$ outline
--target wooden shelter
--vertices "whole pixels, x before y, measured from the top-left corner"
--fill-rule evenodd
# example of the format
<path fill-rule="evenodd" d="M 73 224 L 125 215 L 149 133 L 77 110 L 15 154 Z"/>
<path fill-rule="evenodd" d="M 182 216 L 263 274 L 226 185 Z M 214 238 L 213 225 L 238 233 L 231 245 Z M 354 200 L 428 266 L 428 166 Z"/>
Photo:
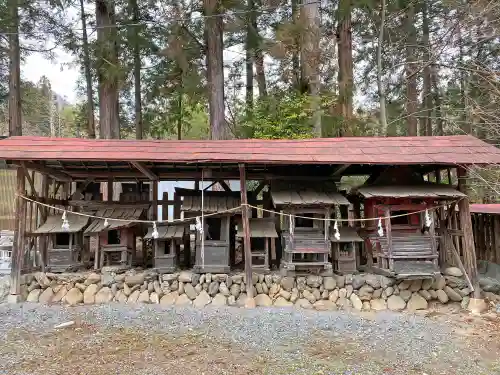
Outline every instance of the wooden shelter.
<path fill-rule="evenodd" d="M 276 223 L 274 218 L 249 218 L 251 245 L 252 269 L 256 271 L 269 271 L 269 259 L 271 244 L 278 236 L 276 229 Z M 236 237 L 243 239 L 245 235 L 242 223 L 239 222 Z"/>
<path fill-rule="evenodd" d="M 10 168 L 16 169 L 16 196 L 15 236 L 12 259 L 10 300 L 18 300 L 20 293 L 20 279 L 26 246 L 41 254 L 43 268 L 47 263 L 47 249 L 43 241 L 26 241 L 30 226 L 39 216 L 44 223 L 47 212 L 33 201 L 60 207 L 68 207 L 72 183 L 77 182 L 84 186 L 90 183 L 106 183 L 107 197 L 113 197 L 113 182 L 149 183 L 149 201 L 144 203 L 151 207 L 148 220 L 156 220 L 158 204 L 164 207 L 175 203 L 167 199 L 158 200 L 158 181 L 183 181 L 187 180 L 219 182 L 234 179 L 240 179 L 240 203 L 244 240 L 246 277 L 250 280 L 252 271 L 249 203 L 268 205 L 256 198 L 265 186 L 271 185 L 271 196 L 274 183 L 286 181 L 305 181 L 315 187 L 337 181 L 346 176 L 377 176 L 391 166 L 406 166 L 420 176 L 435 176 L 436 183 L 443 183 L 446 175 L 454 177 L 446 182 L 465 194 L 467 168 L 472 165 L 500 164 L 500 150 L 471 136 L 417 137 L 353 137 L 299 140 L 247 140 L 197 141 L 77 139 L 15 136 L 0 140 L 0 158 Z M 461 242 L 459 255 L 475 289 L 479 290 L 474 242 L 468 201 L 464 198 L 455 204 L 459 211 L 453 211 L 448 207 L 439 212 L 440 236 Z M 448 228 L 449 218 L 448 212 L 457 212 L 461 229 Z M 42 174 L 41 187 L 35 186 L 33 175 Z M 247 181 L 257 181 L 256 188 L 247 193 Z M 252 286 L 247 284 L 247 295 L 253 295 Z M 219 266 L 227 255 L 221 250 Z M 65 193 L 60 196 L 53 193 L 59 189 Z M 228 232 L 221 223 L 221 234 Z M 321 260 L 324 265 L 324 254 Z"/>
<path fill-rule="evenodd" d="M 477 258 L 479 260 L 483 260 L 495 263 L 500 264 L 500 204 L 471 204 L 470 209 L 472 217 L 472 222 Z"/>
<path fill-rule="evenodd" d="M 284 216 L 284 225 L 282 229 L 282 244 L 284 251 L 282 262 L 282 272 L 295 271 L 296 267 L 303 268 L 321 268 L 327 271 L 332 270 L 332 265 L 329 260 L 331 245 L 329 237 L 330 225 L 329 219 L 334 218 L 336 214 L 335 208 L 341 205 L 349 205 L 349 201 L 337 191 L 334 184 L 328 183 L 313 187 L 309 184 L 293 181 L 289 182 L 278 182 L 271 185 L 271 198 L 274 206 L 281 211 Z"/>
<path fill-rule="evenodd" d="M 149 205 L 142 205 L 137 207 L 132 206 L 101 208 L 95 212 L 95 216 L 109 218 L 109 220 L 97 219 L 93 220 L 84 233 L 87 236 L 97 236 L 98 242 L 95 259 L 95 268 L 101 268 L 105 265 L 109 266 L 115 264 L 132 266 L 136 256 L 136 235 L 142 235 L 142 226 L 133 220 L 144 220 L 146 211 Z"/>
<path fill-rule="evenodd" d="M 158 270 L 161 273 L 170 273 L 175 272 L 179 265 L 179 253 L 182 245 L 189 241 L 189 235 L 185 225 L 181 224 L 162 224 L 157 227 L 158 237 L 153 239 L 153 227 L 150 227 L 144 239 L 150 239 L 153 241 L 154 253 L 154 268 Z"/>
<path fill-rule="evenodd" d="M 217 272 L 222 273 L 229 272 L 230 266 L 230 252 L 235 250 L 234 233 L 235 222 L 233 219 L 234 215 L 241 212 L 234 210 L 240 206 L 240 192 L 212 191 L 204 191 L 202 200 L 201 190 L 181 189 L 176 189 L 177 194 L 183 197 L 181 209 L 185 218 L 189 218 L 198 217 L 200 221 L 204 221 L 204 229 L 203 234 L 197 233 L 195 239 L 195 263 L 194 270 L 201 273 L 206 272 Z"/>
<path fill-rule="evenodd" d="M 460 199 L 467 198 L 465 194 L 450 186 L 425 181 L 422 176 L 417 174 L 410 168 L 405 167 L 399 168 L 394 167 L 385 171 L 371 182 L 357 189 L 357 194 L 363 198 L 364 214 L 366 218 L 374 218 L 365 228 L 369 238 L 368 244 L 377 262 L 373 267 L 374 271 L 400 278 L 431 278 L 440 272 L 438 258 L 439 237 L 436 233 L 436 222 L 438 218 L 434 208 Z"/>
<path fill-rule="evenodd" d="M 89 221 L 89 217 L 68 213 L 66 217 L 70 228 L 64 229 L 62 226 L 63 221 L 62 214 L 52 215 L 48 216 L 46 221 L 38 228 L 30 234 L 34 236 L 44 236 L 46 240 L 48 252 L 46 268 L 50 271 L 55 272 L 64 272 L 81 268 L 90 258 L 83 245 L 83 232 Z"/>
<path fill-rule="evenodd" d="M 355 228 L 347 226 L 338 227 L 340 237 L 338 240 L 335 236 L 335 232 L 332 226 L 330 229 L 329 239 L 332 244 L 332 252 L 333 270 L 341 274 L 351 274 L 357 272 L 359 260 L 358 259 L 363 240 L 357 232 Z"/>

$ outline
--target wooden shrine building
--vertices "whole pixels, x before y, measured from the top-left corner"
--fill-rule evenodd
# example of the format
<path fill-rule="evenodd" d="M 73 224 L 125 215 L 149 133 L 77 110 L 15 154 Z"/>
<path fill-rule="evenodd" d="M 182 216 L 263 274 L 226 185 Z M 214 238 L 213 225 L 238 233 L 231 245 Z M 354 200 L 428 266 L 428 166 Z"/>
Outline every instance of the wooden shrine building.
<path fill-rule="evenodd" d="M 39 229 L 58 208 L 70 212 L 81 208 L 71 205 L 69 199 L 78 185 L 84 200 L 101 200 L 101 204 L 108 203 L 113 211 L 103 217 L 116 217 L 125 204 L 145 205 L 140 214 L 123 217 L 125 221 L 117 222 L 92 219 L 83 233 L 97 235 L 101 241 L 96 262 L 97 268 L 108 262 L 134 264 L 135 237 L 143 238 L 152 224 L 142 225 L 133 220 L 143 218 L 157 222 L 160 205 L 164 214 L 173 205 L 176 217 L 194 218 L 210 212 L 217 215 L 207 217 L 203 224 L 207 226 L 203 262 L 198 261 L 198 243 L 196 247 L 195 265 L 202 272 L 213 266 L 222 271 L 228 270 L 232 264 L 230 252 L 238 230 L 243 241 L 246 278 L 250 279 L 252 270 L 252 232 L 250 219 L 267 218 L 281 224 L 276 233 L 285 238 L 284 247 L 270 240 L 270 262 L 280 258 L 289 265 L 300 263 L 309 256 L 295 255 L 297 249 L 313 247 L 304 245 L 306 239 L 322 250 L 309 260 L 325 266 L 340 261 L 327 250 L 332 247 L 330 225 L 306 224 L 304 231 L 292 215 L 294 240 L 290 241 L 290 224 L 279 218 L 281 214 L 319 215 L 345 219 L 347 208 L 351 208 L 354 219 L 370 214 L 374 220 L 365 223 L 355 222 L 356 232 L 367 242 L 381 212 L 395 213 L 406 208 L 395 207 L 408 198 L 417 198 L 426 207 L 441 206 L 433 211 L 436 234 L 423 231 L 427 238 L 437 237 L 437 247 L 430 245 L 431 256 L 424 256 L 424 261 L 441 264 L 455 251 L 475 290 L 479 291 L 474 239 L 465 178 L 470 165 L 500 164 L 500 150 L 471 136 L 413 137 L 355 137 L 296 140 L 270 140 L 242 139 L 217 141 L 129 140 L 50 138 L 26 136 L 16 136 L 0 140 L 0 158 L 7 167 L 16 170 L 15 238 L 12 253 L 10 301 L 18 300 L 20 293 L 20 275 L 26 268 L 25 254 L 40 254 L 40 270 L 50 266 L 48 241 L 32 241 L 29 236 L 34 222 Z M 383 196 L 362 189 L 370 186 L 388 169 L 402 166 L 429 184 L 443 185 L 460 192 L 437 199 L 429 197 L 406 197 L 397 189 L 385 191 Z M 335 198 L 325 203 L 316 196 L 309 196 L 308 190 L 335 185 L 347 177 L 367 178 L 360 193 L 346 198 L 334 189 Z M 172 199 L 158 199 L 158 185 L 159 181 L 195 181 L 195 192 L 180 192 Z M 113 192 L 119 182 L 141 186 L 140 195 L 133 198 L 136 202 L 118 202 Z M 398 249 L 385 257 L 377 255 L 376 264 L 363 252 L 358 262 L 386 270 L 396 267 Z M 296 192 L 302 202 L 278 200 L 278 185 L 284 182 L 307 184 Z M 224 188 L 225 201 L 207 191 L 201 204 L 201 181 L 217 183 Z M 119 230 L 119 251 L 108 251 L 105 246 L 115 245 L 107 232 Z M 239 180 L 241 189 L 231 192 L 226 180 Z M 403 224 L 421 228 L 423 218 Z M 88 188 L 101 183 L 101 191 L 88 192 Z M 270 210 L 260 214 L 248 204 Z M 33 175 L 41 175 L 41 186 L 35 185 Z M 388 180 L 386 184 L 393 187 L 406 183 Z M 396 234 L 396 222 L 392 222 L 394 231 L 384 228 L 384 233 Z M 35 202 L 43 202 L 53 208 L 46 210 Z M 143 246 L 142 262 L 146 265 L 147 255 Z M 251 296 L 254 292 L 249 284 L 247 294 Z M 417 208 L 412 201 L 409 211 Z M 224 210 L 231 207 L 236 212 Z M 241 219 L 241 231 L 237 224 Z M 65 194 L 54 194 L 59 190 Z"/>

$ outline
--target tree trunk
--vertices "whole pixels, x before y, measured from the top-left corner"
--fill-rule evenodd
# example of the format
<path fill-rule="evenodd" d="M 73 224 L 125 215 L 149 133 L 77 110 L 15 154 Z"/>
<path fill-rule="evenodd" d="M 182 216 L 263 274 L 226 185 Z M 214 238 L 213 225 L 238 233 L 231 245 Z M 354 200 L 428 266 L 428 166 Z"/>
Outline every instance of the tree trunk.
<path fill-rule="evenodd" d="M 22 135 L 21 97 L 20 90 L 20 85 L 21 81 L 20 76 L 20 56 L 19 27 L 19 4 L 18 0 L 10 0 L 9 3 L 10 18 L 9 39 L 9 136 L 18 136 Z"/>
<path fill-rule="evenodd" d="M 115 12 L 112 0 L 96 0 L 96 15 L 97 39 L 101 55 L 98 59 L 98 63 L 99 107 L 100 133 L 100 138 L 120 138 L 119 117 L 118 68 L 118 60 L 117 33 L 115 19 Z"/>
<path fill-rule="evenodd" d="M 267 88 L 265 72 L 264 65 L 264 55 L 262 49 L 262 39 L 259 34 L 258 26 L 257 21 L 257 13 L 253 13 L 255 14 L 252 19 L 252 28 L 254 32 L 255 38 L 255 53 L 254 60 L 255 64 L 256 76 L 259 92 L 259 97 L 267 97 Z M 256 5 L 262 6 L 262 2 L 260 2 Z M 254 4 L 254 10 L 255 8 L 255 2 Z"/>
<path fill-rule="evenodd" d="M 350 121 L 352 120 L 353 108 L 353 75 L 352 38 L 351 15 L 351 0 L 340 0 L 339 7 L 337 14 L 338 18 L 337 40 L 338 44 L 338 64 L 339 68 L 338 75 L 339 94 L 338 103 L 339 108 L 337 112 L 342 118 L 344 123 L 342 134 L 347 136 L 352 135 L 352 131 Z"/>
<path fill-rule="evenodd" d="M 93 94 L 92 81 L 92 77 L 90 65 L 90 56 L 88 38 L 86 27 L 87 27 L 86 16 L 84 5 L 84 0 L 80 0 L 80 9 L 81 15 L 82 33 L 83 55 L 83 60 L 85 76 L 86 85 L 87 105 L 87 132 L 89 138 L 95 138 L 95 126 L 94 105 Z"/>
<path fill-rule="evenodd" d="M 423 64 L 425 64 L 423 72 L 423 95 L 422 99 L 423 109 L 423 117 L 421 135 L 432 136 L 432 112 L 433 100 L 431 84 L 431 66 L 430 62 L 431 56 L 431 51 L 429 23 L 427 4 L 427 0 L 422 0 L 422 17 L 423 21 L 422 28 L 423 36 L 422 40 L 423 46 L 423 55 L 424 59 Z"/>
<path fill-rule="evenodd" d="M 301 71 L 300 50 L 300 43 L 299 38 L 295 30 L 294 37 L 294 44 L 292 52 L 292 67 L 294 78 L 294 85 L 296 89 L 302 92 L 308 92 L 303 90 L 302 77 Z M 291 4 L 292 16 L 292 22 L 296 27 L 299 22 L 300 17 L 299 6 L 299 0 L 292 0 Z"/>
<path fill-rule="evenodd" d="M 246 21 L 247 25 L 246 44 L 246 99 L 247 111 L 253 107 L 253 97 L 254 83 L 253 66 L 255 54 L 255 30 L 253 29 L 255 14 L 254 7 L 255 5 L 253 0 L 247 0 L 247 17 Z"/>
<path fill-rule="evenodd" d="M 414 24 L 415 18 L 415 7 L 412 1 L 410 0 L 406 9 L 405 18 L 405 26 L 407 38 L 406 43 L 406 63 L 405 68 L 407 89 L 406 110 L 407 119 L 408 135 L 416 137 L 418 128 L 416 115 L 418 104 L 416 64 L 415 56 L 416 36 L 416 32 Z"/>
<path fill-rule="evenodd" d="M 381 20 L 379 29 L 379 33 L 377 49 L 377 80 L 379 99 L 379 116 L 381 125 L 383 130 L 382 133 L 383 135 L 387 135 L 387 121 L 386 114 L 385 91 L 382 79 L 383 75 L 382 56 L 382 48 L 384 40 L 385 19 L 386 13 L 386 1 L 382 0 L 381 9 Z"/>
<path fill-rule="evenodd" d="M 210 121 L 210 129 L 211 139 L 226 139 L 228 136 L 228 130 L 225 121 L 224 92 L 223 46 L 223 20 L 221 16 L 213 16 L 220 13 L 219 0 L 204 0 L 205 20 L 205 28 L 207 59 L 207 77 Z"/>
<path fill-rule="evenodd" d="M 437 121 L 436 122 L 437 125 L 436 130 L 436 135 L 444 135 L 444 130 L 441 106 L 441 98 L 438 85 L 438 74 L 436 65 L 433 64 L 431 67 L 431 81 L 432 87 L 433 103 L 435 107 L 435 112 Z"/>
<path fill-rule="evenodd" d="M 141 92 L 141 59 L 140 50 L 139 31 L 139 27 L 137 26 L 132 28 L 134 32 L 133 44 L 134 64 L 134 85 L 135 107 L 135 117 L 136 139 L 142 139 L 143 137 L 142 103 Z M 137 0 L 130 0 L 130 4 L 132 16 L 132 22 L 135 26 L 139 24 L 139 10 Z"/>
<path fill-rule="evenodd" d="M 305 25 L 304 40 L 301 47 L 302 53 L 302 67 L 310 96 L 313 113 L 312 126 L 313 124 L 313 134 L 318 137 L 322 136 L 321 117 L 320 98 L 319 57 L 320 59 L 319 42 L 319 2 L 316 0 L 303 0 L 302 8 L 303 20 L 303 24 Z"/>

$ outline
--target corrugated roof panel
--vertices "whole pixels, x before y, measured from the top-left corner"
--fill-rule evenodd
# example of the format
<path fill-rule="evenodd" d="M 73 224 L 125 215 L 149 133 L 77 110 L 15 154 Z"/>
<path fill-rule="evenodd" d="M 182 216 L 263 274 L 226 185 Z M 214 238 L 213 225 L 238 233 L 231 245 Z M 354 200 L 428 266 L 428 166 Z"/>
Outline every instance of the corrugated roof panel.
<path fill-rule="evenodd" d="M 207 162 L 236 163 L 241 162 L 275 164 L 341 164 L 345 163 L 362 164 L 457 164 L 500 164 L 500 150 L 494 146 L 468 135 L 461 136 L 407 137 L 365 137 L 319 138 L 303 140 L 258 140 L 254 139 L 240 140 L 203 141 L 145 140 L 100 140 L 88 139 L 35 137 L 27 136 L 6 138 L 0 141 L 0 159 L 9 160 L 112 161 L 143 161 L 181 163 L 196 162 Z"/>

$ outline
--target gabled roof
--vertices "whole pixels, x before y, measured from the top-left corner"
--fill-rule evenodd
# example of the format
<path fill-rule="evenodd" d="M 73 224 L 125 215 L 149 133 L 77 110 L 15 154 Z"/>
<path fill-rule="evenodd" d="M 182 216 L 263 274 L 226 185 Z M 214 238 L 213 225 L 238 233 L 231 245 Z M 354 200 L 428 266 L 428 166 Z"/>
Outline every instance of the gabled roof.
<path fill-rule="evenodd" d="M 442 184 L 436 184 L 428 183 L 430 184 L 414 185 L 392 185 L 380 186 L 376 185 L 370 186 L 363 186 L 357 189 L 357 192 L 365 198 L 380 197 L 411 198 L 455 198 L 466 197 L 466 195 L 451 186 Z"/>
<path fill-rule="evenodd" d="M 102 209 L 96 212 L 95 216 L 103 217 L 108 218 L 112 218 L 121 219 L 120 221 L 108 220 L 108 226 L 105 226 L 105 220 L 99 219 L 95 219 L 84 232 L 86 234 L 98 233 L 102 231 L 105 231 L 117 229 L 129 226 L 133 224 L 133 220 L 139 220 L 143 214 L 145 210 L 144 208 L 110 208 L 106 209 Z"/>
<path fill-rule="evenodd" d="M 363 242 L 363 239 L 360 237 L 355 228 L 347 226 L 337 228 L 339 229 L 340 239 L 338 240 L 334 237 L 335 231 L 333 227 L 334 226 L 330 226 L 330 230 L 329 237 L 330 241 L 335 242 L 343 243 L 348 242 Z"/>
<path fill-rule="evenodd" d="M 69 229 L 62 229 L 62 214 L 48 216 L 46 221 L 38 228 L 31 233 L 36 234 L 59 233 L 76 233 L 82 230 L 89 223 L 89 218 L 85 216 L 78 215 L 67 213 L 66 217 L 68 221 L 69 225 Z"/>
<path fill-rule="evenodd" d="M 157 226 L 158 235 L 158 239 L 170 239 L 175 238 L 179 239 L 183 237 L 185 232 L 185 226 L 183 225 L 167 224 Z M 147 239 L 152 239 L 153 227 L 149 227 L 147 234 L 144 238 Z"/>
<path fill-rule="evenodd" d="M 349 201 L 341 194 L 337 190 L 334 183 L 328 183 L 324 182 L 320 184 L 308 184 L 300 182 L 282 182 L 271 184 L 271 197 L 274 205 L 279 206 L 293 205 L 300 206 L 323 205 L 349 205 Z"/>
<path fill-rule="evenodd" d="M 250 237 L 257 238 L 277 238 L 278 236 L 275 223 L 274 218 L 249 218 L 250 233 Z M 238 228 L 236 236 L 241 238 L 244 237 L 244 232 L 241 220 L 238 224 Z"/>
<path fill-rule="evenodd" d="M 362 137 L 320 138 L 300 140 L 260 140 L 254 139 L 210 141 L 199 140 L 195 141 L 151 140 L 116 140 L 19 136 L 6 138 L 0 141 L 0 159 L 6 160 L 69 161 L 120 161 L 124 162 L 137 161 L 180 163 L 220 163 L 305 164 L 432 164 L 500 164 L 500 149 L 469 135 L 454 136 L 388 137 Z"/>

